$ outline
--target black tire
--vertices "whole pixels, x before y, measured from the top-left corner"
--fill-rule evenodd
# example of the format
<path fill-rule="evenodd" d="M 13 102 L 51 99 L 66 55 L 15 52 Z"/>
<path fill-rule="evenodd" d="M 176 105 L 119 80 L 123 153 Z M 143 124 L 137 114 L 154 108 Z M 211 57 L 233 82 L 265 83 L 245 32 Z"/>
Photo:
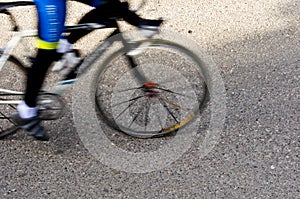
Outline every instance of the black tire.
<path fill-rule="evenodd" d="M 18 59 L 11 55 L 0 72 L 0 79 L 1 77 L 0 86 L 1 89 L 6 89 L 20 92 L 20 93 L 24 92 L 26 75 L 27 74 L 26 69 L 23 65 Z M 9 135 L 14 133 L 20 128 L 15 125 L 10 118 L 12 113 L 16 111 L 16 104 L 12 103 L 13 104 L 0 104 L 0 139 L 2 139 Z M 7 94 L 0 92 L 0 97 L 1 101 L 10 100 L 20 100 L 24 97 L 22 94 Z M 1 57 L 2 52 L 0 52 Z"/>
<path fill-rule="evenodd" d="M 93 68 L 83 81 L 87 85 L 83 87 L 90 91 L 91 100 L 95 99 L 94 107 L 96 110 L 98 117 L 114 128 L 134 137 L 143 138 L 155 137 L 165 135 L 175 131 L 190 123 L 201 112 L 209 98 L 209 90 L 207 84 L 207 69 L 209 66 L 204 62 L 198 54 L 189 49 L 184 43 L 160 38 L 158 39 L 142 40 L 136 41 L 137 45 L 147 44 L 147 49 L 134 57 L 140 71 L 141 69 L 148 80 L 143 83 L 135 81 L 136 79 L 126 73 L 130 70 L 130 66 L 126 56 L 127 50 L 123 47 L 116 47 L 113 51 L 109 50 L 106 54 L 97 59 L 89 59 L 83 64 Z M 157 117 L 156 125 L 148 123 L 150 111 L 153 118 Z M 163 114 L 168 113 L 171 114 L 162 119 L 158 114 L 164 108 Z M 191 98 L 193 102 L 189 101 L 187 105 L 180 97 Z M 167 88 L 168 80 L 174 80 L 171 84 L 174 88 Z M 182 87 L 183 93 L 178 90 L 182 85 L 188 86 L 188 90 Z M 134 100 L 140 100 L 145 98 L 144 102 L 133 103 Z M 90 56 L 93 58 L 97 57 L 97 50 Z M 74 118 L 79 118 L 84 117 L 84 113 L 80 112 L 81 116 L 78 115 Z M 113 109 L 117 105 L 123 105 L 127 104 L 121 108 Z M 125 117 L 120 120 L 120 115 L 126 112 Z M 118 94 L 126 92 L 130 93 L 128 95 L 122 94 L 119 97 Z M 178 83 L 179 80 L 186 81 L 185 83 Z M 79 98 L 76 97 L 75 102 L 80 102 Z M 151 67 L 158 69 L 151 72 Z M 140 114 L 144 109 L 146 113 Z M 155 93 L 149 93 L 149 89 Z M 182 101 L 183 105 L 177 104 Z M 131 126 L 134 121 L 135 127 Z M 170 67 L 172 71 L 167 72 Z M 89 109 L 85 111 L 96 111 Z M 126 87 L 127 82 L 130 87 Z M 162 68 L 167 65 L 166 69 Z M 149 73 L 152 73 L 149 77 Z"/>
<path fill-rule="evenodd" d="M 116 90 L 117 85 L 113 85 L 112 89 L 107 89 L 113 75 L 113 71 L 119 69 L 124 70 L 123 73 L 115 73 L 114 79 L 120 81 L 120 78 L 127 73 L 126 68 L 130 69 L 130 65 L 123 64 L 124 68 L 120 69 L 119 61 L 126 63 L 126 57 L 123 49 L 110 56 L 106 61 L 102 70 L 95 74 L 97 78 L 95 86 L 96 107 L 100 117 L 114 128 L 132 136 L 144 138 L 165 135 L 177 130 L 192 121 L 202 108 L 207 98 L 208 94 L 207 86 L 202 74 L 194 69 L 189 68 L 194 75 L 189 74 L 185 71 L 181 71 L 177 64 L 183 65 L 182 60 L 174 62 L 170 68 L 166 68 L 158 71 L 160 66 L 169 67 L 168 63 L 163 60 L 159 60 L 159 56 L 166 58 L 170 61 L 181 58 L 174 52 L 175 50 L 186 51 L 182 46 L 162 40 L 153 40 L 147 50 L 137 56 L 138 68 L 144 70 L 144 74 L 148 80 L 144 83 L 134 82 L 134 78 L 127 76 L 126 81 L 132 81 L 132 86 L 120 88 Z M 195 89 L 197 85 L 199 90 L 196 97 L 195 93 L 185 94 L 186 89 Z M 146 67 L 153 67 L 153 71 L 157 63 L 156 74 L 151 77 L 147 74 L 151 69 Z M 195 57 L 187 57 L 194 54 L 187 50 L 183 58 L 197 60 Z M 177 81 L 185 81 L 185 78 L 192 78 L 193 81 L 188 80 L 188 83 L 197 83 L 192 85 L 186 85 L 187 82 L 182 83 Z M 190 100 L 180 98 L 195 98 L 192 105 L 184 103 Z M 185 73 L 182 78 L 177 74 L 172 74 L 178 72 L 181 74 Z M 151 117 L 154 122 L 150 125 Z M 161 76 L 156 79 L 155 75 Z M 165 114 L 164 118 L 160 115 Z M 169 69 L 175 71 L 166 71 Z M 192 67 L 188 63 L 188 67 Z M 183 103 L 179 103 L 182 99 Z M 162 78 L 164 75 L 166 79 Z"/>

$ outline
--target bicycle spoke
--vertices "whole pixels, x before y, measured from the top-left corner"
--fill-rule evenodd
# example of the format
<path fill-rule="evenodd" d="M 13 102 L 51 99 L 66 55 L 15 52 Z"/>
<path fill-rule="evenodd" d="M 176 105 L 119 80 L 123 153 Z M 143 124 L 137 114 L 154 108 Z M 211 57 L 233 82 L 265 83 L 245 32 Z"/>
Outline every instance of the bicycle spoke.
<path fill-rule="evenodd" d="M 163 131 L 164 127 L 162 120 L 159 114 L 158 115 L 158 111 L 154 111 L 154 113 L 156 116 L 159 123 L 160 129 L 161 130 L 157 131 L 159 133 Z M 160 104 L 159 99 L 159 98 L 154 98 L 159 102 Z"/>
<path fill-rule="evenodd" d="M 16 107 L 10 104 L 8 105 L 15 110 L 16 110 Z"/>
<path fill-rule="evenodd" d="M 131 100 L 124 102 L 122 103 L 130 102 L 133 102 L 131 103 L 124 109 L 123 108 L 123 112 L 122 110 L 115 119 L 117 119 L 127 110 L 139 100 L 133 101 L 133 100 L 142 98 L 144 96 L 139 96 L 139 97 L 131 99 Z M 115 106 L 118 105 L 117 103 Z M 121 103 L 119 103 L 119 104 L 123 104 Z"/>
<path fill-rule="evenodd" d="M 149 113 L 150 109 L 149 100 L 147 100 L 147 103 L 145 115 L 145 124 L 144 122 L 145 126 L 145 130 L 144 128 L 145 132 L 148 124 L 149 117 Z"/>
<path fill-rule="evenodd" d="M 161 130 L 160 131 L 164 130 L 163 129 L 163 126 L 161 118 L 157 111 L 154 112 L 156 116 L 158 119 Z M 159 101 L 157 97 L 156 99 L 158 101 Z"/>
<path fill-rule="evenodd" d="M 140 89 L 144 88 L 141 86 L 139 87 L 135 87 L 126 89 L 120 90 L 115 91 L 116 94 L 118 91 L 118 93 L 134 90 Z M 111 93 L 103 94 L 104 93 L 99 93 L 96 97 L 98 98 L 100 96 L 105 95 L 103 96 L 110 95 L 111 95 Z"/>
<path fill-rule="evenodd" d="M 7 120 L 14 125 L 16 124 L 11 120 L 11 119 L 1 112 L 0 113 L 3 117 L 0 118 L 0 119 Z"/>
<path fill-rule="evenodd" d="M 141 89 L 143 88 L 143 86 L 139 86 L 139 87 L 130 88 L 121 90 L 114 91 L 117 92 L 124 92 L 132 90 Z"/>
<path fill-rule="evenodd" d="M 131 122 L 129 126 L 129 129 L 131 127 L 134 122 L 134 120 L 135 122 L 138 116 L 139 116 L 142 111 L 144 107 L 145 106 L 141 106 L 138 112 Z M 149 100 L 148 98 L 147 101 Z"/>
<path fill-rule="evenodd" d="M 182 107 L 181 106 L 176 104 L 171 101 L 160 97 L 159 99 L 162 100 L 168 104 L 172 105 L 173 106 L 178 110 L 191 111 L 191 109 Z"/>
<path fill-rule="evenodd" d="M 173 114 L 165 102 L 159 99 L 159 100 L 163 106 L 168 112 L 176 122 L 177 124 L 178 122 L 178 121 L 174 114 Z"/>
<path fill-rule="evenodd" d="M 1 112 L 0 113 L 2 116 L 1 118 L 0 116 L 0 119 L 4 119 L 8 120 L 7 116 L 5 115 Z"/>
<path fill-rule="evenodd" d="M 136 100 L 141 98 L 145 96 L 139 96 L 128 100 L 117 103 L 118 104 L 113 104 L 112 107 L 114 107 L 122 104 Z"/>
<path fill-rule="evenodd" d="M 196 98 L 188 95 L 187 95 L 176 92 L 173 91 L 169 89 L 165 89 L 161 87 L 157 87 L 157 89 L 170 93 L 178 95 L 185 97 L 187 97 L 191 99 L 195 99 Z"/>

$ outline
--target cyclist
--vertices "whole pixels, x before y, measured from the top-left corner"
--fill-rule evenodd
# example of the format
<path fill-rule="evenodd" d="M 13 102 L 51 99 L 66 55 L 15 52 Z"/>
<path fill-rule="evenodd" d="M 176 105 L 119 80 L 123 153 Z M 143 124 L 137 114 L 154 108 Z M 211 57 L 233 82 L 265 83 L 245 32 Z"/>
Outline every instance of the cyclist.
<path fill-rule="evenodd" d="M 49 136 L 41 124 L 41 120 L 38 116 L 37 99 L 38 94 L 43 84 L 48 69 L 53 62 L 59 59 L 58 56 L 69 51 L 72 44 L 91 31 L 85 30 L 78 31 L 71 35 L 59 45 L 59 41 L 64 28 L 64 24 L 66 15 L 66 1 L 62 0 L 34 0 L 37 9 L 38 17 L 38 32 L 37 53 L 36 58 L 28 74 L 24 99 L 17 107 L 17 112 L 11 116 L 13 121 L 27 131 L 32 136 L 39 140 L 45 141 L 49 140 Z M 79 23 L 92 22 L 99 22 L 110 17 L 115 17 L 122 18 L 127 22 L 142 29 L 157 30 L 161 20 L 146 20 L 141 18 L 133 12 L 129 11 L 127 3 L 122 3 L 118 0 L 77 0 L 80 2 L 95 7 L 81 19 Z"/>

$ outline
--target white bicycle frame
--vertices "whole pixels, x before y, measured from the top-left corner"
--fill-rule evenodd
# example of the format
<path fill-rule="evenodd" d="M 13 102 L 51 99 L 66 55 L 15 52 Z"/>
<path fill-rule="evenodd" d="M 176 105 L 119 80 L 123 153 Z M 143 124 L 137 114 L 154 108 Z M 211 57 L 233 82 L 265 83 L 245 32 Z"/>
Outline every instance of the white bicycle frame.
<path fill-rule="evenodd" d="M 3 54 L 0 57 L 0 71 L 1 71 L 4 65 L 15 48 L 19 45 L 23 38 L 28 37 L 33 37 L 37 36 L 37 30 L 25 30 L 23 31 L 19 31 L 15 32 L 14 36 L 12 38 L 7 44 L 3 50 Z"/>
<path fill-rule="evenodd" d="M 16 31 L 11 39 L 4 48 L 0 49 L 4 51 L 0 57 L 0 72 L 16 47 L 20 44 L 23 38 L 30 37 L 35 37 L 39 34 L 37 30 L 19 30 L 21 31 Z M 55 87 L 50 92 L 54 94 L 60 95 L 64 93 L 65 90 L 77 80 L 77 78 L 74 79 L 59 81 Z M 16 95 L 21 95 L 25 93 L 17 91 L 16 91 L 0 88 L 0 92 L 2 93 Z M 18 104 L 22 101 L 18 100 L 0 100 L 0 105 L 3 104 Z M 140 0 L 136 10 L 132 10 L 136 12 L 142 8 L 145 4 L 146 0 Z M 0 1 L 5 2 L 10 2 L 23 1 L 21 0 L 0 0 Z M 141 51 L 138 49 L 135 51 L 130 52 L 130 53 L 135 54 L 139 53 Z M 108 45 L 107 43 L 103 43 L 103 46 L 110 45 L 108 41 Z M 92 24 L 86 24 L 92 27 L 96 26 Z M 103 27 L 103 25 L 102 24 L 99 28 Z M 0 82 L 2 77 L 0 75 Z M 26 1 L 30 1 L 32 0 L 28 0 Z M 101 50 L 104 51 L 104 49 Z"/>
<path fill-rule="evenodd" d="M 0 72 L 1 72 L 5 64 L 16 48 L 21 44 L 23 39 L 27 37 L 37 37 L 39 31 L 35 30 L 19 30 L 12 33 L 14 34 L 11 39 L 7 42 L 5 47 L 4 48 L 0 48 L 2 54 L 0 56 Z M 65 90 L 77 80 L 77 78 L 74 79 L 59 81 L 55 87 L 50 91 L 51 93 L 59 95 L 63 94 Z M 0 93 L 3 94 L 18 95 L 22 95 L 25 93 L 23 92 L 0 88 Z M 0 105 L 7 104 L 18 104 L 22 101 L 20 100 L 1 100 L 0 98 Z M 1 3 L 24 1 L 22 0 L 0 0 Z M 99 26 L 99 24 L 95 27 L 95 24 L 87 24 L 87 25 L 95 28 L 100 28 L 105 26 L 103 25 Z M 1 82 L 1 78 L 5 78 L 0 76 L 0 80 Z M 25 0 L 28 1 L 32 2 L 32 0 Z M 140 5 L 143 5 L 143 1 L 142 4 Z"/>
<path fill-rule="evenodd" d="M 9 58 L 12 54 L 15 48 L 21 43 L 22 39 L 26 38 L 27 37 L 36 37 L 39 31 L 35 30 L 25 30 L 21 31 L 16 31 L 11 39 L 3 49 L 2 47 L 3 52 L 1 56 L 0 57 L 0 73 Z M 70 79 L 72 80 L 59 81 L 52 91 L 50 92 L 52 93 L 60 95 L 72 84 L 74 83 L 76 79 Z M 20 95 L 25 94 L 22 92 L 16 91 L 0 88 L 0 92 L 5 94 Z M 3 104 L 18 104 L 22 101 L 18 100 L 0 100 L 0 105 Z M 0 81 L 2 77 L 0 75 Z"/>

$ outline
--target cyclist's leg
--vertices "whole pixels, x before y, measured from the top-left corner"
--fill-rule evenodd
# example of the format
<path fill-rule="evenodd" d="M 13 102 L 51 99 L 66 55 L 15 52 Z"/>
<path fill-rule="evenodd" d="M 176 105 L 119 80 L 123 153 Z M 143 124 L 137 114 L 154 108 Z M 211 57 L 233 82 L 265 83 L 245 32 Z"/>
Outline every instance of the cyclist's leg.
<path fill-rule="evenodd" d="M 107 19 L 111 17 L 123 18 L 126 22 L 134 26 L 141 27 L 144 25 L 148 25 L 159 26 L 160 23 L 156 23 L 157 21 L 158 20 L 146 20 L 140 17 L 134 12 L 130 11 L 127 3 L 123 3 L 118 0 L 111 0 L 107 1 L 99 0 L 75 0 L 94 7 L 96 8 L 94 9 L 89 12 L 78 22 L 79 24 L 88 23 L 102 23 Z M 79 39 L 90 33 L 93 30 L 76 30 L 78 31 L 73 31 L 68 37 L 68 42 L 72 44 L 76 43 Z M 154 23 L 150 23 L 148 22 L 153 22 L 154 21 Z"/>
<path fill-rule="evenodd" d="M 28 76 L 25 99 L 26 104 L 31 107 L 35 107 L 37 95 L 41 88 L 48 68 L 54 59 L 55 51 L 57 47 L 59 39 L 64 27 L 65 16 L 66 6 L 65 1 L 61 1 L 59 0 L 55 1 L 51 0 L 35 0 L 36 5 L 38 14 L 38 28 L 39 38 L 37 43 L 38 51 L 35 63 L 33 63 L 32 68 Z"/>
<path fill-rule="evenodd" d="M 110 0 L 72 0 L 75 1 L 85 4 L 89 6 L 96 7 L 98 7 L 102 5 L 106 4 L 110 2 Z"/>
<path fill-rule="evenodd" d="M 56 53 L 56 48 L 58 44 L 59 39 L 64 27 L 65 15 L 66 6 L 65 1 L 55 0 L 57 1 L 49 0 L 35 0 L 36 5 L 38 14 L 38 30 L 39 34 L 38 45 L 37 44 L 38 50 L 35 61 L 33 64 L 28 74 L 25 95 L 24 100 L 25 101 L 18 105 L 18 115 L 14 115 L 14 121 L 25 129 L 29 131 L 29 133 L 39 139 L 45 140 L 47 137 L 44 133 L 44 131 L 40 124 L 39 120 L 37 116 L 37 112 L 36 103 L 38 94 L 41 88 L 45 78 L 48 69 L 52 62 L 54 61 Z M 27 124 L 33 124 L 28 126 Z"/>
<path fill-rule="evenodd" d="M 100 23 L 104 21 L 105 17 L 103 15 L 105 14 L 102 12 L 101 11 L 106 9 L 106 6 L 101 6 L 101 7 L 94 9 L 93 9 L 83 16 L 78 23 L 78 24 L 91 23 Z M 78 30 L 73 30 L 67 38 L 68 42 L 72 44 L 76 43 L 78 40 L 93 31 L 91 30 L 85 29 L 82 29 Z"/>

